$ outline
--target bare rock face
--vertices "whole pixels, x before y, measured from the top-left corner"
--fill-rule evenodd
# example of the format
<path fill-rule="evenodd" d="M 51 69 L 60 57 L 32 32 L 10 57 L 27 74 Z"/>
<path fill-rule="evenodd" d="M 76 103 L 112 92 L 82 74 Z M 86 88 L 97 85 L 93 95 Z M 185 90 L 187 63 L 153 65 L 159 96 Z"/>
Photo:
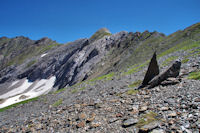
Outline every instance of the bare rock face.
<path fill-rule="evenodd" d="M 0 71 L 0 84 L 7 82 L 11 82 L 17 79 L 21 79 L 26 78 L 30 81 L 33 82 L 37 80 L 43 79 L 47 79 L 52 76 L 57 77 L 55 82 L 54 87 L 62 88 L 68 85 L 72 85 L 87 78 L 87 77 L 97 63 L 101 62 L 102 58 L 104 58 L 109 52 L 110 48 L 115 47 L 122 41 L 126 39 L 128 32 L 120 32 L 111 36 L 106 36 L 102 38 L 95 39 L 95 41 L 91 41 L 90 39 L 80 39 L 70 43 L 69 45 L 60 45 L 56 48 L 40 54 L 33 57 L 33 60 L 38 61 L 29 67 L 27 67 L 32 58 L 17 66 L 13 66 L 7 67 Z M 47 44 L 51 42 L 51 40 L 47 38 L 43 38 L 39 40 L 34 42 L 33 41 L 34 45 L 42 46 L 44 43 Z M 109 33 L 106 29 L 99 30 L 104 33 Z M 1 85 L 0 88 L 1 90 Z"/>
<path fill-rule="evenodd" d="M 120 32 L 115 34 L 111 34 L 110 31 L 105 28 L 102 28 L 96 32 L 88 39 L 80 39 L 70 43 L 63 45 L 57 43 L 48 38 L 43 38 L 39 40 L 35 41 L 29 39 L 24 37 L 8 38 L 0 38 L 0 59 L 0 68 L 0 86 L 0 90 L 6 88 L 3 84 L 7 82 L 12 82 L 19 79 L 27 78 L 31 82 L 42 79 L 47 79 L 55 75 L 56 79 L 54 86 L 56 88 L 62 88 L 66 86 L 71 86 L 88 78 L 93 78 L 99 75 L 107 73 L 111 71 L 116 71 L 127 66 L 128 58 L 130 57 L 132 58 L 131 54 L 137 47 L 140 42 L 146 41 L 149 39 L 161 37 L 160 33 L 152 33 L 147 31 L 143 33 L 135 32 L 137 33 L 129 33 L 125 31 Z M 150 76 L 153 70 L 149 70 L 146 78 L 144 84 L 145 84 L 154 77 Z M 153 71 L 154 76 L 156 75 L 158 70 Z M 152 62 L 156 61 L 155 54 Z M 151 63 L 153 67 L 156 66 L 155 63 Z"/>
<path fill-rule="evenodd" d="M 151 60 L 147 71 L 143 81 L 142 84 L 142 86 L 144 86 L 148 85 L 149 81 L 151 81 L 155 76 L 159 74 L 159 68 L 156 57 L 156 51 L 153 55 L 153 56 Z"/>

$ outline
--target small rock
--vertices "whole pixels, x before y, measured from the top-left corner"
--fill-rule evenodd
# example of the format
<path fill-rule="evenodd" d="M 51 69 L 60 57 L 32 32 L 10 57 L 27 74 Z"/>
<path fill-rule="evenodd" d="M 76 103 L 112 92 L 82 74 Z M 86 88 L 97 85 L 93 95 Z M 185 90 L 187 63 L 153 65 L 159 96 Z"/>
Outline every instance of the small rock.
<path fill-rule="evenodd" d="M 200 102 L 200 97 L 199 99 L 198 97 L 193 100 L 196 102 Z"/>
<path fill-rule="evenodd" d="M 188 107 L 188 106 L 184 104 L 182 105 L 181 106 L 182 109 L 187 109 Z"/>
<path fill-rule="evenodd" d="M 161 111 L 165 111 L 169 110 L 169 107 L 161 107 L 160 109 Z"/>
<path fill-rule="evenodd" d="M 162 129 L 155 129 L 150 133 L 164 133 L 166 132 Z"/>
<path fill-rule="evenodd" d="M 38 123 L 37 125 L 36 123 L 36 129 L 38 130 L 42 128 L 42 124 Z"/>
<path fill-rule="evenodd" d="M 190 104 L 190 108 L 197 109 L 198 109 L 198 105 L 194 104 Z"/>
<path fill-rule="evenodd" d="M 169 120 L 168 122 L 171 126 L 172 125 L 175 123 L 175 120 L 171 119 L 173 120 Z"/>
<path fill-rule="evenodd" d="M 162 82 L 161 81 L 161 85 L 165 86 L 170 85 L 174 85 L 178 83 L 180 83 L 180 81 L 178 79 L 174 78 L 168 78 L 168 79 Z"/>
<path fill-rule="evenodd" d="M 191 118 L 194 116 L 191 114 L 189 114 L 188 117 Z"/>
<path fill-rule="evenodd" d="M 91 128 L 95 128 L 100 126 L 102 124 L 99 122 L 91 122 L 90 127 Z"/>
<path fill-rule="evenodd" d="M 120 113 L 117 113 L 116 116 L 117 117 L 121 117 L 124 116 Z"/>
<path fill-rule="evenodd" d="M 113 123 L 119 120 L 119 118 L 111 118 L 109 121 L 109 123 Z"/>
<path fill-rule="evenodd" d="M 176 112 L 171 112 L 173 113 L 168 114 L 168 117 L 176 117 L 177 116 Z"/>
<path fill-rule="evenodd" d="M 86 122 L 88 123 L 94 120 L 95 118 L 95 113 L 92 113 L 91 117 L 87 118 Z"/>
<path fill-rule="evenodd" d="M 141 112 L 143 112 L 147 110 L 149 108 L 147 106 L 143 106 L 138 110 Z"/>
<path fill-rule="evenodd" d="M 194 122 L 192 125 L 191 123 L 191 128 L 196 129 L 197 127 L 197 126 Z"/>
<path fill-rule="evenodd" d="M 160 92 L 160 90 L 161 92 L 160 87 L 155 87 L 155 91 L 158 92 Z"/>
<path fill-rule="evenodd" d="M 145 99 L 149 99 L 151 97 L 148 95 L 144 95 L 143 98 Z"/>
<path fill-rule="evenodd" d="M 184 126 L 185 128 L 189 128 L 190 127 L 190 123 L 185 123 Z"/>
<path fill-rule="evenodd" d="M 77 128 L 81 128 L 85 127 L 85 123 L 86 122 L 83 121 L 79 122 L 76 126 Z"/>
<path fill-rule="evenodd" d="M 183 126 L 181 126 L 182 131 L 185 131 L 187 133 L 193 133 L 191 131 L 187 129 Z"/>
<path fill-rule="evenodd" d="M 125 127 L 129 127 L 137 123 L 138 121 L 138 119 L 130 118 L 131 119 L 124 120 L 122 123 L 122 127 L 127 128 Z"/>
<path fill-rule="evenodd" d="M 177 130 L 175 131 L 179 130 L 179 126 L 178 128 L 175 124 L 171 126 L 170 129 L 173 130 Z"/>
<path fill-rule="evenodd" d="M 82 106 L 79 104 L 75 104 L 73 105 L 77 108 L 80 108 Z"/>
<path fill-rule="evenodd" d="M 22 95 L 18 98 L 21 100 L 21 99 L 25 99 L 29 97 L 30 96 Z"/>
<path fill-rule="evenodd" d="M 81 113 L 79 116 L 80 119 L 85 119 L 86 118 L 86 114 L 85 113 Z"/>
<path fill-rule="evenodd" d="M 154 129 L 160 125 L 160 122 L 156 121 L 155 121 L 153 122 L 152 122 L 148 124 L 141 127 L 140 130 L 142 132 L 146 132 Z"/>

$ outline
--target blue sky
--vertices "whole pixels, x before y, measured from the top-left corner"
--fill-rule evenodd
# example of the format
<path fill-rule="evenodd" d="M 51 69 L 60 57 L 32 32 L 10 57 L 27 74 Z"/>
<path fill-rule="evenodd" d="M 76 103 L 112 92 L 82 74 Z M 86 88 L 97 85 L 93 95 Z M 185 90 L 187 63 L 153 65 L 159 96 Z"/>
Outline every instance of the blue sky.
<path fill-rule="evenodd" d="M 81 38 L 89 38 L 98 28 L 107 27 L 113 34 L 122 30 L 135 32 L 138 31 L 142 32 L 145 30 L 162 32 L 168 35 L 180 29 L 183 29 L 195 23 L 200 22 L 200 0 L 130 0 L 0 0 L 0 37 L 2 36 L 13 37 L 22 35 L 30 38 L 36 40 L 44 37 L 48 37 L 61 43 L 72 41 Z"/>

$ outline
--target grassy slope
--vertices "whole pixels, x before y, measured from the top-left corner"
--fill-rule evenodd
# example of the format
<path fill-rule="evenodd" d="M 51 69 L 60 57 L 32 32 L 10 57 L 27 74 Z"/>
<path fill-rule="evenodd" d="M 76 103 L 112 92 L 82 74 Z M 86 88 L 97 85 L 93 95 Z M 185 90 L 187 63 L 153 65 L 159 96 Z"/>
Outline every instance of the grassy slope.
<path fill-rule="evenodd" d="M 124 72 L 125 75 L 130 74 L 136 72 L 140 70 L 145 66 L 148 65 L 148 62 L 152 55 L 155 50 L 156 50 L 158 54 L 158 58 L 169 55 L 171 53 L 182 50 L 184 51 L 195 48 L 195 47 L 199 47 L 200 43 L 200 22 L 189 27 L 182 31 L 178 31 L 168 36 L 163 36 L 160 34 L 156 33 L 156 32 L 151 35 L 151 34 L 147 32 L 140 34 L 139 38 L 140 38 L 144 39 L 138 44 L 134 36 L 134 38 L 133 39 L 133 35 L 129 34 L 129 35 L 125 41 L 121 42 L 121 47 L 114 48 L 110 50 L 110 52 L 107 56 L 103 61 L 105 65 L 101 66 L 102 63 L 98 64 L 94 70 L 95 72 L 97 72 L 90 76 L 90 79 L 96 78 L 100 75 L 109 74 L 107 73 L 114 72 Z M 161 65 L 165 66 L 170 62 L 178 58 L 179 57 L 170 57 Z"/>
<path fill-rule="evenodd" d="M 19 65 L 23 63 L 26 60 L 38 55 L 42 55 L 41 54 L 46 52 L 51 49 L 59 45 L 58 43 L 52 41 L 50 44 L 39 45 L 35 45 L 34 46 L 33 41 L 29 41 L 30 45 L 23 45 L 28 42 L 24 41 L 18 42 L 15 43 L 12 39 L 8 39 L 8 38 L 0 41 L 0 45 L 4 45 L 2 44 L 7 43 L 9 44 L 1 50 L 1 52 L 3 55 L 5 59 L 1 64 L 0 67 L 2 69 L 8 66 L 13 65 Z M 33 64 L 37 62 L 38 61 L 34 60 L 29 63 L 28 67 Z M 10 40 L 10 44 L 9 42 Z M 14 52 L 14 56 L 13 54 Z"/>

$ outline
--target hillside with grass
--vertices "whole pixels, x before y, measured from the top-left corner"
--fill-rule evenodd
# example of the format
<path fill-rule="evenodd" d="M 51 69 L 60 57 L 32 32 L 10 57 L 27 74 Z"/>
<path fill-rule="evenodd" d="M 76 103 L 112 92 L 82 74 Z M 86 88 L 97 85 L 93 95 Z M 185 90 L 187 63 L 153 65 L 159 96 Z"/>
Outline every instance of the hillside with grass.
<path fill-rule="evenodd" d="M 0 38 L 0 62 L 1 60 L 0 81 L 0 111 L 0 132 L 83 132 L 155 132 L 163 133 L 168 132 L 199 132 L 200 116 L 199 112 L 200 106 L 200 61 L 200 23 L 197 23 L 185 29 L 177 31 L 172 34 L 167 36 L 162 33 L 145 31 L 141 33 L 139 32 L 129 32 L 123 31 L 118 33 L 112 34 L 105 28 L 100 29 L 89 38 L 81 39 L 65 44 L 59 44 L 47 38 L 35 41 L 22 37 L 12 39 L 4 37 Z M 155 51 L 157 52 L 157 60 L 159 67 L 161 73 L 168 69 L 176 61 L 181 62 L 181 68 L 178 76 L 169 78 L 158 85 L 150 89 L 144 88 L 138 89 L 143 80 L 152 56 Z M 20 102 L 6 106 L 6 103 L 14 98 Z M 13 91 L 23 89 L 20 93 Z M 45 90 L 47 86 L 51 89 Z M 36 97 L 30 96 L 33 93 Z"/>

